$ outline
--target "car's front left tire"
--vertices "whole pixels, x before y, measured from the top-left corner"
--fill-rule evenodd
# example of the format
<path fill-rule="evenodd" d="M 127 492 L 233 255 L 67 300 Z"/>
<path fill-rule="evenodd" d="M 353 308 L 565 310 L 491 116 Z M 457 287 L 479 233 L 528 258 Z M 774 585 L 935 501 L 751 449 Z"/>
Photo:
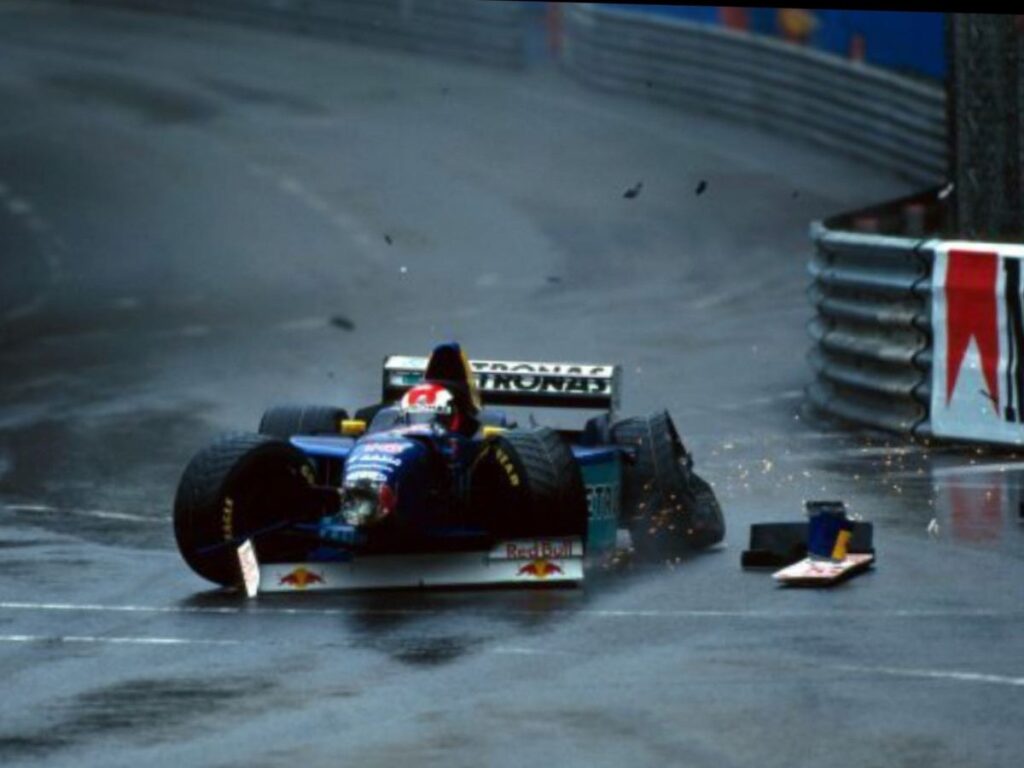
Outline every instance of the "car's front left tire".
<path fill-rule="evenodd" d="M 302 453 L 285 441 L 264 435 L 240 433 L 225 436 L 197 453 L 187 466 L 180 480 L 174 503 L 174 529 L 177 545 L 184 560 L 198 575 L 222 586 L 237 585 L 241 577 L 236 548 L 245 540 L 252 538 L 259 559 L 279 560 L 302 556 L 295 540 L 283 531 L 293 520 L 316 517 L 315 498 L 308 490 L 314 479 L 311 465 Z"/>

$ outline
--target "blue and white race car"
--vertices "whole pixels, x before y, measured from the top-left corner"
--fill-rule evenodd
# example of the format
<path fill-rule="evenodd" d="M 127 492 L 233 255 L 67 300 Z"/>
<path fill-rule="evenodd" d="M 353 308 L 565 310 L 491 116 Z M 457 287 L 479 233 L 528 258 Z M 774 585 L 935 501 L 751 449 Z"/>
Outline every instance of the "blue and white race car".
<path fill-rule="evenodd" d="M 264 413 L 258 433 L 229 434 L 196 454 L 183 473 L 174 504 L 174 530 L 182 557 L 197 574 L 223 586 L 245 586 L 248 592 L 466 584 L 579 582 L 586 562 L 613 552 L 621 529 L 629 530 L 634 550 L 643 557 L 671 556 L 721 541 L 725 523 L 711 488 L 692 471 L 692 463 L 666 411 L 642 418 L 615 419 L 621 371 L 617 366 L 468 360 L 457 344 L 441 344 L 429 358 L 386 357 L 382 401 L 350 416 L 344 409 L 325 406 L 278 406 Z M 502 405 L 538 408 L 583 408 L 600 411 L 579 429 L 521 428 Z"/>

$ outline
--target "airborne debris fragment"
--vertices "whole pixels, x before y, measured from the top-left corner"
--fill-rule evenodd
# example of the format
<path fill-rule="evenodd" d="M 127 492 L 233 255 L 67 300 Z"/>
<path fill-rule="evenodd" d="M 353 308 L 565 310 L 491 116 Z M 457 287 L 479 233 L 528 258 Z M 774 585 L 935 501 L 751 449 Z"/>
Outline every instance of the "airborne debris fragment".
<path fill-rule="evenodd" d="M 932 518 L 929 523 L 926 529 L 929 536 L 934 537 L 939 536 L 940 528 L 936 518 Z"/>
<path fill-rule="evenodd" d="M 384 238 L 385 242 L 389 245 L 393 245 L 393 240 L 392 238 L 389 234 L 385 233 Z"/>
<path fill-rule="evenodd" d="M 330 318 L 330 324 L 335 327 L 348 331 L 352 331 L 355 329 L 355 325 L 353 321 L 344 315 L 335 315 Z"/>
<path fill-rule="evenodd" d="M 628 189 L 623 193 L 623 197 L 627 199 L 633 199 L 637 197 L 643 187 L 643 182 L 639 181 L 636 185 Z"/>
<path fill-rule="evenodd" d="M 702 179 L 699 182 L 695 190 L 695 194 L 699 196 L 699 195 L 703 194 L 706 190 L 708 185 L 707 181 Z"/>

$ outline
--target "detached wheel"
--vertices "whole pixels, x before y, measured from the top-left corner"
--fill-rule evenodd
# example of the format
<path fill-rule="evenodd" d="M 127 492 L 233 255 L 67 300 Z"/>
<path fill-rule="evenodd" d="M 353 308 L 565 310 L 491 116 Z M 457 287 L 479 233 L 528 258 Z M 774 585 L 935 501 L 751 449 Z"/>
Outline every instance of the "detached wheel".
<path fill-rule="evenodd" d="M 332 406 L 310 405 L 283 405 L 272 407 L 266 410 L 261 419 L 258 430 L 260 434 L 286 440 L 295 435 L 341 435 L 341 421 L 348 419 L 348 413 L 343 409 Z"/>
<path fill-rule="evenodd" d="M 252 538 L 259 558 L 268 561 L 301 558 L 305 547 L 282 531 L 290 521 L 315 518 L 318 513 L 315 497 L 308 490 L 314 478 L 312 466 L 301 452 L 286 442 L 265 435 L 235 434 L 225 437 L 199 452 L 187 466 L 179 483 L 174 506 L 174 531 L 179 550 L 186 563 L 200 576 L 223 586 L 239 584 L 241 577 L 235 549 L 247 538 Z"/>
<path fill-rule="evenodd" d="M 485 517 L 496 539 L 527 538 L 542 536 L 587 536 L 587 506 L 581 471 L 569 447 L 556 431 L 546 428 L 506 432 L 489 441 L 472 477 L 471 499 L 473 504 Z"/>
<path fill-rule="evenodd" d="M 724 538 L 725 526 L 719 505 L 710 486 L 692 471 L 692 459 L 687 452 L 667 411 L 661 411 L 646 417 L 628 418 L 617 423 L 611 428 L 614 442 L 635 452 L 635 461 L 625 463 L 623 474 L 623 514 L 631 534 L 635 550 L 641 557 L 650 558 L 676 555 L 688 549 L 710 546 Z"/>

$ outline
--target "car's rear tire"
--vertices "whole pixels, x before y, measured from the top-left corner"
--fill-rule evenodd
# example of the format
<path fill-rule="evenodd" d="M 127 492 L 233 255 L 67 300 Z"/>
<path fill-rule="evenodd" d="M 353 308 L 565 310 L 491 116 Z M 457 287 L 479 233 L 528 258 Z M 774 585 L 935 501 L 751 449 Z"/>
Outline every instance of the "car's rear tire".
<path fill-rule="evenodd" d="M 313 481 L 312 468 L 305 456 L 287 442 L 269 436 L 242 433 L 225 436 L 197 453 L 187 466 L 179 483 L 174 506 L 174 531 L 179 550 L 186 563 L 200 576 L 223 586 L 238 585 L 241 576 L 236 547 L 251 536 L 259 559 L 268 561 L 283 560 L 302 556 L 295 539 L 273 532 L 293 520 L 317 518 L 316 497 L 307 490 Z"/>
<path fill-rule="evenodd" d="M 630 531 L 636 553 L 645 558 L 675 556 L 686 550 L 709 546 L 722 540 L 726 530 L 721 510 L 710 486 L 692 471 L 692 462 L 667 411 L 660 411 L 649 416 L 628 418 L 616 423 L 611 430 L 613 441 L 635 453 L 635 460 L 625 462 L 623 474 L 623 517 Z"/>
<path fill-rule="evenodd" d="M 569 447 L 557 432 L 543 427 L 530 430 L 511 430 L 491 439 L 473 473 L 471 495 L 472 502 L 486 518 L 488 528 L 496 539 L 543 537 L 586 536 L 587 526 L 587 505 L 581 471 Z"/>
<path fill-rule="evenodd" d="M 332 406 L 314 405 L 282 405 L 272 407 L 266 410 L 261 419 L 258 430 L 260 434 L 267 435 L 286 440 L 295 435 L 341 435 L 341 422 L 349 417 L 344 409 Z"/>

